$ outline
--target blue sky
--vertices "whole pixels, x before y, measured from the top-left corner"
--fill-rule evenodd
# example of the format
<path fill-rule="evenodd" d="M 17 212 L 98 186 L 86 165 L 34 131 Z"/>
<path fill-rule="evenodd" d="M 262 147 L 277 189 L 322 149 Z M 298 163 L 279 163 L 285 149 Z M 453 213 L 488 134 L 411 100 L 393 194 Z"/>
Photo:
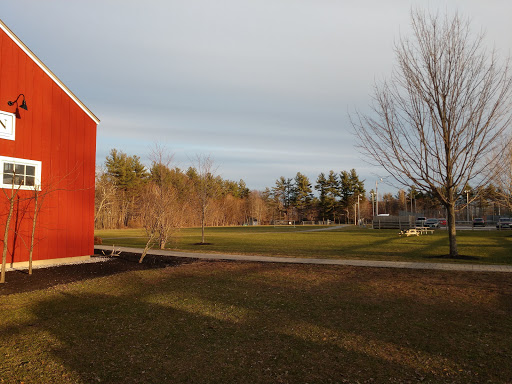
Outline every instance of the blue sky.
<path fill-rule="evenodd" d="M 0 17 L 13 31 L 101 120 L 98 130 L 97 162 L 100 166 L 112 147 L 137 155 L 146 161 L 156 142 L 167 147 L 178 167 L 187 168 L 198 154 L 211 155 L 222 177 L 233 180 L 243 179 L 252 190 L 271 187 L 279 176 L 292 177 L 299 171 L 307 175 L 313 183 L 320 172 L 356 169 L 370 191 L 378 177 L 386 177 L 385 173 L 368 165 L 356 149 L 348 114 L 356 109 L 366 111 L 374 82 L 388 77 L 393 67 L 393 43 L 400 35 L 409 33 L 409 13 L 412 5 L 451 12 L 456 9 L 471 20 L 475 32 L 485 29 L 487 46 L 496 46 L 506 57 L 512 46 L 512 2 L 495 0 L 428 1 L 424 0 L 215 0 L 167 0 L 163 1 L 99 0 L 18 0 L 0 4 Z"/>

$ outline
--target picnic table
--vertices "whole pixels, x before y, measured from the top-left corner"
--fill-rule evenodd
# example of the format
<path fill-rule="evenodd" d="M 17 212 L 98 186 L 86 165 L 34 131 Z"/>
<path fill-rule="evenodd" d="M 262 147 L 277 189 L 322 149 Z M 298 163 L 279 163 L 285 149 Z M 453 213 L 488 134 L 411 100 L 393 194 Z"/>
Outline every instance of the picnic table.
<path fill-rule="evenodd" d="M 429 227 L 416 227 L 415 229 L 421 233 L 422 234 L 433 234 L 435 230 Z"/>

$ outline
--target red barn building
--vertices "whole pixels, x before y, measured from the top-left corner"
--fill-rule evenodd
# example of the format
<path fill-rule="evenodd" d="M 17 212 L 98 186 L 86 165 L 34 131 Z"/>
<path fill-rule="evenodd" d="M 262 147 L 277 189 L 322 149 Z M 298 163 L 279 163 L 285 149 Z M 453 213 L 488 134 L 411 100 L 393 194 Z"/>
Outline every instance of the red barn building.
<path fill-rule="evenodd" d="M 16 36 L 4 23 L 0 21 L 0 218 L 0 238 L 3 249 L 6 224 L 9 220 L 7 265 L 20 266 L 28 262 L 30 245 L 34 243 L 33 254 L 34 263 L 56 259 L 89 257 L 93 253 L 94 221 L 96 130 L 99 120 Z M 35 241 L 31 243 L 36 193 L 39 208 L 34 235 Z M 8 219 L 12 199 L 13 205 L 11 220 Z"/>

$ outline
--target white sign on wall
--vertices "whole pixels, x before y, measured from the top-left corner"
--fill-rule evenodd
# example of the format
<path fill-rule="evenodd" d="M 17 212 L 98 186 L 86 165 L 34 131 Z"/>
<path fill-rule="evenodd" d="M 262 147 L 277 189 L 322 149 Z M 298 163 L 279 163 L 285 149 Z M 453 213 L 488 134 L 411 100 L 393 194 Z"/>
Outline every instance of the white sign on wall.
<path fill-rule="evenodd" d="M 0 111 L 0 139 L 15 140 L 15 123 L 16 119 L 14 114 L 2 111 Z"/>

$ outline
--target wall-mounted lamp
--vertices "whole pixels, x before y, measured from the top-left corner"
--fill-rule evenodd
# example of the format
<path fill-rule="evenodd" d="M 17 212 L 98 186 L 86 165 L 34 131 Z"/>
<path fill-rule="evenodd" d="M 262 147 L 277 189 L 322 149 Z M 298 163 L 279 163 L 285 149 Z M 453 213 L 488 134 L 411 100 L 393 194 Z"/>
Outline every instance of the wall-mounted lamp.
<path fill-rule="evenodd" d="M 15 111 L 16 118 L 20 119 L 21 117 L 20 113 L 19 112 L 19 108 L 21 108 L 27 110 L 28 110 L 24 94 L 19 94 L 17 98 L 13 101 L 9 101 L 6 103 L 10 106 L 16 104 L 16 113 Z M 18 100 L 22 95 L 23 99 L 21 105 L 20 104 L 18 109 Z"/>

